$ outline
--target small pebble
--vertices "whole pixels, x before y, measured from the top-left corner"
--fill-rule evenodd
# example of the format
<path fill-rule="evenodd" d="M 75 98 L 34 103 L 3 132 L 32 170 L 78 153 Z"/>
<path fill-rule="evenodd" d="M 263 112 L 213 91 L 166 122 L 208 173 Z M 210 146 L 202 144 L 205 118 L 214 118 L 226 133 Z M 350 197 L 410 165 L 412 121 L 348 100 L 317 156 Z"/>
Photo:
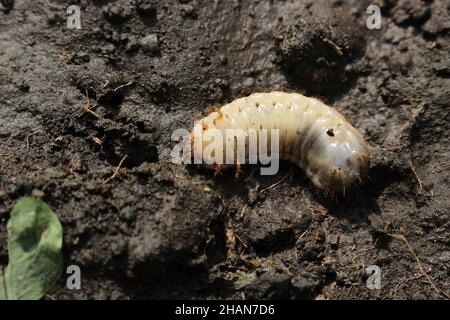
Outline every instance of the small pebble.
<path fill-rule="evenodd" d="M 159 44 L 158 35 L 156 34 L 151 34 L 146 36 L 140 40 L 140 43 L 143 49 L 146 51 L 154 53 L 159 52 Z"/>

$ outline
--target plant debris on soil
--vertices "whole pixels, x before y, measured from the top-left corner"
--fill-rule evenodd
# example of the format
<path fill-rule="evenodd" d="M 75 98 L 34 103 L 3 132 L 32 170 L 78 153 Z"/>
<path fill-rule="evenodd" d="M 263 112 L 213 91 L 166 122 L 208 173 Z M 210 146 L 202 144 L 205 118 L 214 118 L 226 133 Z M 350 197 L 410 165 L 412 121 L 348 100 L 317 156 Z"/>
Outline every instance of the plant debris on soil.
<path fill-rule="evenodd" d="M 208 0 L 74 0 L 0 1 L 0 267 L 8 264 L 6 221 L 13 206 L 22 196 L 36 196 L 46 202 L 57 214 L 64 229 L 64 266 L 78 265 L 82 271 L 81 290 L 67 290 L 64 276 L 46 297 L 58 299 L 266 298 L 323 299 L 448 299 L 450 291 L 450 155 L 448 146 L 450 129 L 450 25 L 448 1 L 367 0 L 330 1 Z M 245 167 L 237 180 L 233 169 L 218 176 L 199 167 L 172 164 L 170 154 L 176 142 L 170 140 L 173 130 L 193 127 L 193 121 L 217 106 L 255 92 L 268 92 L 278 90 L 319 97 L 350 119 L 371 145 L 374 157 L 367 180 L 340 199 L 330 199 L 315 191 L 303 172 L 293 164 L 284 161 L 276 176 L 261 176 L 251 167 Z M 368 4 L 378 4 L 382 14 L 381 29 L 369 30 L 366 26 Z M 68 4 L 81 7 L 81 29 L 67 29 Z M 369 290 L 367 267 L 375 264 L 381 271 L 381 289 Z"/>

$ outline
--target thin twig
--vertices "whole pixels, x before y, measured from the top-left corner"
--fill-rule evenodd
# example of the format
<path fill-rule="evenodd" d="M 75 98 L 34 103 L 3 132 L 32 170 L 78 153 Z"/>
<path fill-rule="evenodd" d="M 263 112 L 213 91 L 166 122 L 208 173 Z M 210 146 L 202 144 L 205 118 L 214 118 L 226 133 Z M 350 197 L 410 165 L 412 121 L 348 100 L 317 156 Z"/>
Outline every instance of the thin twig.
<path fill-rule="evenodd" d="M 278 186 L 283 182 L 290 176 L 292 175 L 292 170 L 290 170 L 290 172 L 277 182 L 261 190 L 261 193 L 265 193 L 264 192 L 272 189 L 277 187 Z"/>
<path fill-rule="evenodd" d="M 394 292 L 397 293 L 400 286 L 403 285 L 408 282 L 411 281 L 417 280 L 424 276 L 424 274 L 423 273 L 419 273 L 419 274 L 413 277 L 405 279 L 404 278 L 400 281 L 399 281 L 395 287 Z"/>
<path fill-rule="evenodd" d="M 242 257 L 247 248 L 247 246 L 240 237 L 236 234 L 234 234 L 236 238 L 240 242 L 243 247 L 243 249 L 239 256 L 239 258 L 243 258 Z"/>
<path fill-rule="evenodd" d="M 116 92 L 121 89 L 131 85 L 134 83 L 132 82 L 128 82 L 128 83 L 121 85 L 115 88 L 113 91 Z"/>
<path fill-rule="evenodd" d="M 387 234 L 390 236 L 394 238 L 398 239 L 402 241 L 407 245 L 408 249 L 413 256 L 416 261 L 417 264 L 420 271 L 426 278 L 428 282 L 437 293 L 443 295 L 445 298 L 450 299 L 450 295 L 448 294 L 444 291 L 436 286 L 429 275 L 426 273 L 419 258 L 415 253 L 404 235 L 398 234 Z"/>
<path fill-rule="evenodd" d="M 412 110 L 409 118 L 407 122 L 403 125 L 402 126 L 396 134 L 396 143 L 398 144 L 400 140 L 402 137 L 402 133 L 408 128 L 412 126 L 415 123 L 417 116 L 426 108 L 422 105 Z"/>
<path fill-rule="evenodd" d="M 338 56 L 343 56 L 343 53 L 340 47 L 331 40 L 330 39 L 325 37 L 325 38 L 321 39 L 327 44 L 335 51 Z"/>
<path fill-rule="evenodd" d="M 82 111 L 87 112 L 94 116 L 95 118 L 100 119 L 100 117 L 97 113 L 92 110 L 91 109 L 91 108 L 95 108 L 98 105 L 96 101 L 94 100 L 92 100 L 93 101 L 96 103 L 92 104 L 91 105 L 91 100 L 89 97 L 89 94 L 87 90 L 86 89 L 85 95 L 86 93 L 87 101 L 83 106 Z"/>
<path fill-rule="evenodd" d="M 132 98 L 127 98 L 126 101 L 130 101 L 134 103 L 139 105 L 143 105 L 143 102 L 135 98 L 134 98 L 130 97 Z"/>
<path fill-rule="evenodd" d="M 103 181 L 103 184 L 105 184 L 114 179 L 117 175 L 123 163 L 127 158 L 129 156 L 125 155 L 119 163 L 115 170 L 114 169 L 114 173 L 110 177 Z"/>
<path fill-rule="evenodd" d="M 91 106 L 90 101 L 86 103 L 83 107 L 83 111 L 89 113 L 95 117 L 95 118 L 100 119 L 100 117 L 97 113 L 90 109 L 95 107 L 98 105 L 96 104 L 95 104 Z"/>
<path fill-rule="evenodd" d="M 233 228 L 233 222 L 230 216 L 228 214 L 227 216 L 225 232 L 226 243 L 227 251 L 227 259 L 231 262 L 235 260 L 235 236 Z"/>
<path fill-rule="evenodd" d="M 419 185 L 420 190 L 424 189 L 423 188 L 422 182 L 421 181 L 418 176 L 416 171 L 411 160 L 408 161 L 411 169 Z"/>
<path fill-rule="evenodd" d="M 297 240 L 298 241 L 302 239 L 310 232 L 311 232 L 312 229 L 310 227 L 302 233 Z"/>
<path fill-rule="evenodd" d="M 245 204 L 240 211 L 240 216 L 241 218 L 244 217 L 246 211 L 248 206 L 246 205 L 248 204 Z"/>
<path fill-rule="evenodd" d="M 46 294 L 45 297 L 51 300 L 56 300 L 55 297 L 49 294 Z"/>

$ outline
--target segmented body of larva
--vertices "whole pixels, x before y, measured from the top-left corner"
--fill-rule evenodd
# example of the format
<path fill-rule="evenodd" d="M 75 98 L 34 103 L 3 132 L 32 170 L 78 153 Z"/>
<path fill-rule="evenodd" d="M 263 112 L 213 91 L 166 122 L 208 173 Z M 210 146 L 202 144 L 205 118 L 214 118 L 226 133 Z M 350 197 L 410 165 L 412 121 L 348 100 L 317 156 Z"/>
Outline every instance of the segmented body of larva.
<path fill-rule="evenodd" d="M 328 192 L 345 192 L 346 188 L 361 180 L 366 174 L 371 156 L 369 148 L 362 136 L 339 112 L 314 98 L 309 98 L 297 93 L 272 92 L 270 93 L 256 93 L 246 97 L 237 99 L 196 122 L 196 126 L 201 125 L 201 136 L 197 130 L 191 130 L 191 143 L 199 143 L 200 149 L 194 149 L 193 156 L 204 156 L 196 150 L 204 150 L 210 142 L 204 139 L 204 134 L 213 128 L 223 132 L 229 129 L 257 130 L 264 129 L 278 129 L 279 135 L 279 157 L 295 163 L 306 172 L 306 174 L 317 187 Z M 267 147 L 270 151 L 270 140 Z M 245 144 L 248 145 L 248 137 Z"/>

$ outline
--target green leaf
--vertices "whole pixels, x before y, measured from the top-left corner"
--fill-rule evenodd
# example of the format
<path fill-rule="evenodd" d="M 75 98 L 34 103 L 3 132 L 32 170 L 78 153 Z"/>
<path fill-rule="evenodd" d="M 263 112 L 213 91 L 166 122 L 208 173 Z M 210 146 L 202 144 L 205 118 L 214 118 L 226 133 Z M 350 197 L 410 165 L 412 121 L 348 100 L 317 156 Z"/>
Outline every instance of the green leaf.
<path fill-rule="evenodd" d="M 11 213 L 11 217 L 7 224 L 8 236 L 9 263 L 4 272 L 4 280 L 6 287 L 6 297 L 10 300 L 37 300 L 43 297 L 49 289 L 53 286 L 60 276 L 63 268 L 61 251 L 62 243 L 62 227 L 57 217 L 49 207 L 43 201 L 30 197 L 26 197 L 18 202 Z"/>

